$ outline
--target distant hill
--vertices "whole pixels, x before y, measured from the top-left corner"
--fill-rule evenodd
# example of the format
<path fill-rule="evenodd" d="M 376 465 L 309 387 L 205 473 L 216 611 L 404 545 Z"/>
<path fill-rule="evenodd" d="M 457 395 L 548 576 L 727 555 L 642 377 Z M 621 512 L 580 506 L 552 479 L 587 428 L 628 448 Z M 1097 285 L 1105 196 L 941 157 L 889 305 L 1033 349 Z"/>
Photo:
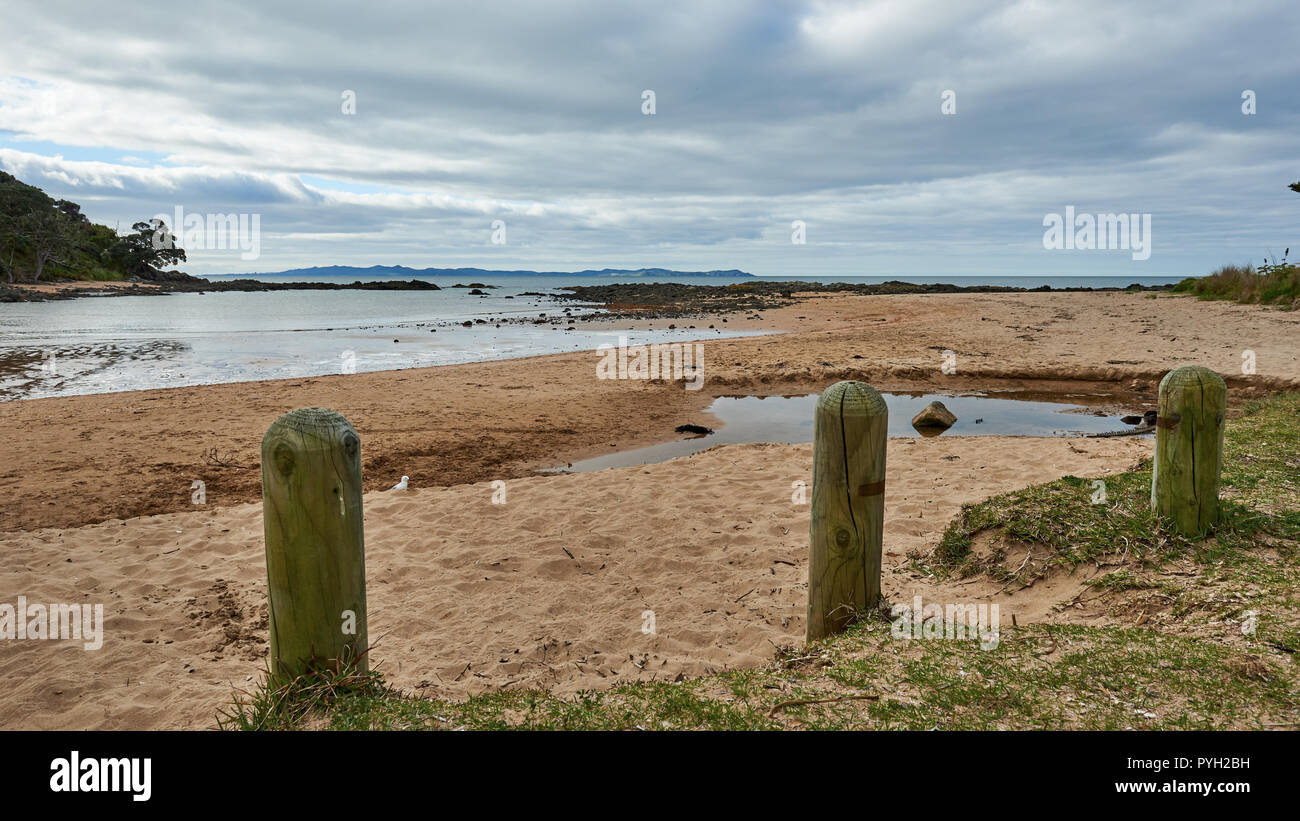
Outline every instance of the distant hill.
<path fill-rule="evenodd" d="M 253 276 L 319 277 L 324 276 L 356 277 L 360 275 L 371 276 L 386 276 L 407 278 L 417 276 L 478 277 L 507 276 L 551 276 L 562 277 L 585 276 L 600 276 L 642 279 L 660 277 L 693 276 L 706 277 L 752 277 L 749 273 L 735 269 L 700 272 L 677 271 L 663 268 L 585 270 L 574 272 L 562 272 L 522 270 L 493 270 L 477 268 L 429 268 L 417 269 L 404 266 L 389 266 L 376 265 L 368 267 L 346 266 L 327 266 L 293 269 L 284 271 L 236 275 L 245 277 Z"/>

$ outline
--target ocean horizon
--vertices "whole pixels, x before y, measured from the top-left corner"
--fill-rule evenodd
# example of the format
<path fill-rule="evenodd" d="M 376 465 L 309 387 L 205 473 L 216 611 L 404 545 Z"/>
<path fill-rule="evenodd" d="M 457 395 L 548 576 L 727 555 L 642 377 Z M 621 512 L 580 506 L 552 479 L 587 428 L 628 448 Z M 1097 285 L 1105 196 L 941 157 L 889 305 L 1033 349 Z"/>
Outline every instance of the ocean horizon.
<path fill-rule="evenodd" d="M 508 280 L 529 281 L 545 280 L 548 288 L 562 288 L 569 285 L 605 285 L 624 281 L 719 285 L 748 282 L 794 282 L 880 284 L 893 281 L 915 284 L 948 284 L 966 287 L 974 286 L 1080 288 L 1122 288 L 1135 283 L 1147 287 L 1176 284 L 1186 276 L 1149 276 L 1105 275 L 1087 276 L 1065 275 L 966 275 L 904 274 L 878 275 L 759 275 L 742 272 L 727 274 L 716 272 L 679 272 L 654 269 L 657 273 L 648 276 L 637 273 L 537 272 L 500 271 L 481 269 L 417 269 L 400 266 L 375 266 L 367 267 L 327 266 L 262 273 L 237 273 L 194 275 L 213 280 L 248 279 L 263 281 L 351 281 L 416 280 L 433 282 L 441 287 L 469 283 L 465 277 L 491 278 L 494 285 L 505 285 Z"/>

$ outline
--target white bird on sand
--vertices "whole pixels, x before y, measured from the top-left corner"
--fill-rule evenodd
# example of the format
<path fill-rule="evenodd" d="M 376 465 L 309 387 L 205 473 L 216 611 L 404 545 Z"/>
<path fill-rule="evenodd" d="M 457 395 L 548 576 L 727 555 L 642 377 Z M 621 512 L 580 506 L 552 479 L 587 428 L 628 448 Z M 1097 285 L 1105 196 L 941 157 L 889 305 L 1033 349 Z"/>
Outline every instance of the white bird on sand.
<path fill-rule="evenodd" d="M 404 490 L 408 489 L 408 485 L 409 477 L 403 474 L 400 481 L 389 490 Z"/>

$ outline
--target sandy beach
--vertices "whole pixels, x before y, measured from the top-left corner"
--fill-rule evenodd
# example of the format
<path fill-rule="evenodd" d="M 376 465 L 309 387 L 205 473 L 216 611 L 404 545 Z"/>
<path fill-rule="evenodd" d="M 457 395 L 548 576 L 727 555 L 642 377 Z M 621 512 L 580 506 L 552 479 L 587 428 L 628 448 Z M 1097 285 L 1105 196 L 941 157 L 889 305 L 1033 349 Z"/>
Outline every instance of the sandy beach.
<path fill-rule="evenodd" d="M 325 406 L 346 415 L 361 435 L 366 490 L 388 488 L 403 474 L 416 486 L 442 486 L 531 475 L 531 471 L 621 448 L 673 439 L 673 428 L 685 423 L 712 425 L 704 410 L 715 395 L 817 392 L 840 379 L 862 379 L 882 390 L 1017 390 L 1052 394 L 1101 393 L 1131 402 L 1151 401 L 1162 374 L 1181 364 L 1203 364 L 1225 375 L 1234 402 L 1260 393 L 1300 386 L 1300 317 L 1293 313 L 1167 296 L 1107 292 L 819 297 L 760 314 L 758 319 L 731 317 L 726 327 L 785 333 L 727 340 L 712 339 L 702 330 L 706 380 L 702 390 L 686 391 L 680 383 L 596 379 L 597 354 L 588 352 L 432 368 L 43 399 L 0 403 L 0 426 L 21 435 L 7 437 L 8 457 L 0 468 L 0 532 L 60 527 L 192 509 L 190 485 L 196 478 L 205 481 L 209 508 L 260 500 L 259 447 L 266 429 L 280 414 L 299 406 Z M 1243 350 L 1255 351 L 1257 373 L 1246 377 L 1241 371 Z M 955 351 L 955 374 L 941 372 L 943 350 Z M 715 319 L 692 321 L 704 330 Z M 215 449 L 220 465 L 204 457 Z"/>
<path fill-rule="evenodd" d="M 811 480 L 811 446 L 733 445 L 651 466 L 509 481 L 505 504 L 492 504 L 493 487 L 486 483 L 365 495 L 367 583 L 374 664 L 398 687 L 430 695 L 457 697 L 507 687 L 544 688 L 560 693 L 763 664 L 778 646 L 802 644 L 806 598 L 808 507 L 792 502 L 791 482 Z M 31 601 L 105 601 L 104 649 L 86 652 L 77 643 L 13 642 L 0 657 L 0 676 L 9 690 L 0 712 L 0 727 L 47 729 L 213 728 L 216 711 L 258 674 L 267 651 L 266 590 L 260 503 L 215 510 L 111 521 L 72 530 L 46 529 L 6 535 L 0 589 L 26 591 Z M 952 588 L 928 584 L 907 568 L 906 553 L 937 537 L 962 503 L 1065 475 L 1100 476 L 1128 468 L 1151 449 L 1149 440 L 1072 440 L 981 438 L 891 440 L 884 590 L 894 600 L 939 597 Z M 1022 597 L 1000 597 L 1002 617 L 1026 623 L 1052 615 L 1050 605 L 1074 595 L 1091 574 L 1079 573 L 1061 585 L 1035 586 Z M 996 595 L 999 585 L 989 582 L 961 588 L 964 598 Z M 654 611 L 655 635 L 642 633 L 645 611 Z"/>
<path fill-rule="evenodd" d="M 0 654 L 0 680 L 10 692 L 0 711 L 3 728 L 205 728 L 237 688 L 251 687 L 268 647 L 258 448 L 268 424 L 294 406 L 323 405 L 347 415 L 362 437 L 370 627 L 375 663 L 396 687 L 455 698 L 501 687 L 538 687 L 560 692 L 762 664 L 781 646 L 802 641 L 806 586 L 808 510 L 791 499 L 791 483 L 811 478 L 811 448 L 806 445 L 730 445 L 655 465 L 570 475 L 535 475 L 535 470 L 622 448 L 672 439 L 677 424 L 711 424 L 705 409 L 715 395 L 815 392 L 840 379 L 864 379 L 879 388 L 1098 394 L 1130 407 L 1149 405 L 1160 376 L 1179 364 L 1204 364 L 1225 375 L 1233 401 L 1300 386 L 1300 316 L 1249 306 L 1111 292 L 1103 293 L 818 297 L 727 325 L 781 333 L 705 342 L 705 388 L 686 392 L 679 383 L 597 380 L 593 352 L 437 368 L 1 403 L 7 458 L 0 474 L 0 589 L 38 602 L 104 602 L 107 633 L 102 651 L 38 641 L 10 643 Z M 943 438 L 890 440 L 884 591 L 893 598 L 943 594 L 909 569 L 906 554 L 930 546 L 963 503 L 1066 475 L 1094 477 L 1129 469 L 1152 449 L 1149 439 Z M 1075 594 L 1087 577 L 1082 572 L 1002 600 L 1002 618 L 1032 621 L 1088 617 L 1052 607 Z M 1258 373 L 1242 375 L 1242 351 L 1254 351 Z M 191 503 L 193 480 L 206 482 L 206 505 Z M 493 480 L 506 480 L 506 504 L 492 504 Z M 940 371 L 944 350 L 956 353 L 956 373 Z M 656 634 L 641 632 L 646 610 L 654 612 Z M 383 491 L 405 473 L 412 490 Z M 963 596 L 994 596 L 977 581 Z"/>

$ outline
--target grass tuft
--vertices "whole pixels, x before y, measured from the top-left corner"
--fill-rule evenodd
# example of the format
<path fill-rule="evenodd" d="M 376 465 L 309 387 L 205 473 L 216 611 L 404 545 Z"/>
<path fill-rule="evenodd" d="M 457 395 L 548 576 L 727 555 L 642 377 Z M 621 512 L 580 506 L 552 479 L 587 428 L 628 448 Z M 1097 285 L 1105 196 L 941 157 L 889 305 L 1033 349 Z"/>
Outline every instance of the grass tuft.
<path fill-rule="evenodd" d="M 361 670 L 358 660 L 352 659 L 336 664 L 326 664 L 314 660 L 308 664 L 305 672 L 291 678 L 272 675 L 269 670 L 264 671 L 260 682 L 251 693 L 236 694 L 231 705 L 218 711 L 217 723 L 220 730 L 286 730 L 298 728 L 310 717 L 327 715 L 341 700 L 371 697 L 383 694 L 387 689 L 380 672 Z"/>

